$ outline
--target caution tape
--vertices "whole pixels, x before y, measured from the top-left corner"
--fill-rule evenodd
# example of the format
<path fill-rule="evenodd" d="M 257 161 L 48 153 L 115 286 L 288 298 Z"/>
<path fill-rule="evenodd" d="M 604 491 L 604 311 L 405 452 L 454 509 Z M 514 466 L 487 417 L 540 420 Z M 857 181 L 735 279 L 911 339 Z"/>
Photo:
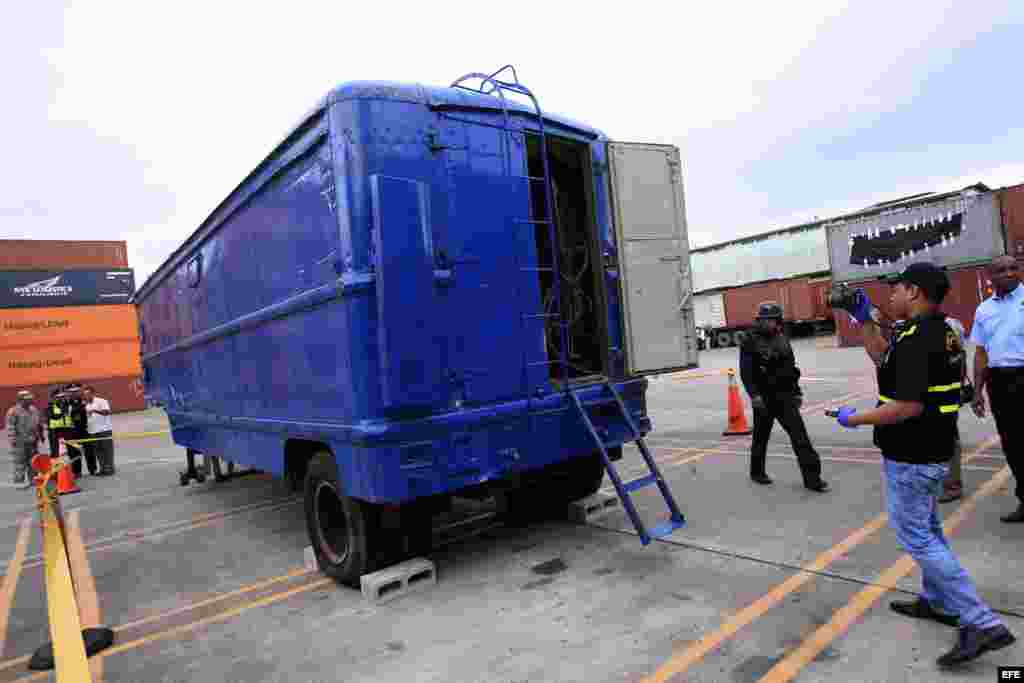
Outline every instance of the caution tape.
<path fill-rule="evenodd" d="M 80 439 L 65 439 L 64 443 L 77 447 L 85 443 L 113 440 L 144 438 L 168 434 L 172 432 L 170 429 L 155 431 L 131 433 L 116 433 L 108 437 L 104 437 Z"/>
<path fill-rule="evenodd" d="M 735 370 L 731 368 L 727 368 L 722 370 L 709 371 L 700 373 L 687 373 L 668 375 L 674 381 L 682 382 L 692 379 L 696 379 L 713 376 L 731 374 L 735 374 Z"/>

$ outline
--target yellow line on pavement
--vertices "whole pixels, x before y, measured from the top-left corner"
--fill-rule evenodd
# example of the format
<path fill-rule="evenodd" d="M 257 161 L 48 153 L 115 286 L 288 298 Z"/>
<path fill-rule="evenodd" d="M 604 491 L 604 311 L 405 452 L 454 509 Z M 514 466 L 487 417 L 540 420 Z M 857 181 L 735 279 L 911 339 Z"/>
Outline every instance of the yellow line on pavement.
<path fill-rule="evenodd" d="M 94 578 L 81 535 L 80 518 L 80 510 L 71 510 L 68 516 L 66 542 L 79 610 L 82 629 L 98 627 L 103 622 Z M 103 660 L 94 657 L 89 665 L 93 676 L 93 683 L 101 683 L 103 679 Z"/>
<path fill-rule="evenodd" d="M 802 669 L 827 647 L 880 599 L 884 593 L 897 588 L 896 582 L 911 572 L 917 565 L 909 555 L 902 555 L 899 560 L 879 575 L 874 584 L 858 592 L 844 607 L 836 611 L 832 619 L 813 633 L 761 678 L 759 683 L 785 683 L 797 676 Z M 943 525 L 946 535 L 952 535 L 981 500 L 993 494 L 1009 480 L 1010 472 L 1009 467 L 1004 467 L 961 504 Z"/>
<path fill-rule="evenodd" d="M 887 515 L 882 513 L 818 556 L 799 573 L 795 574 L 727 620 L 717 629 L 670 659 L 648 678 L 643 679 L 644 683 L 664 683 L 674 676 L 685 671 L 714 649 L 778 604 L 788 595 L 816 578 L 816 574 L 884 528 L 887 522 Z M 968 461 L 997 441 L 999 436 L 991 436 L 963 460 Z"/>
<path fill-rule="evenodd" d="M 319 588 L 331 585 L 336 585 L 334 580 L 330 578 L 325 578 L 300 586 L 247 603 L 233 609 L 177 627 L 172 628 L 114 646 L 96 655 L 96 657 L 103 658 L 174 636 L 184 634 L 202 627 L 227 620 L 245 611 L 279 602 L 295 595 Z M 44 679 L 50 676 L 49 672 L 41 672 L 19 680 L 27 682 Z"/>
<path fill-rule="evenodd" d="M 18 582 L 24 561 L 31 527 L 31 518 L 26 518 L 21 521 L 15 547 L 15 551 L 9 563 L 0 591 L 0 657 L 3 653 L 10 613 Z"/>

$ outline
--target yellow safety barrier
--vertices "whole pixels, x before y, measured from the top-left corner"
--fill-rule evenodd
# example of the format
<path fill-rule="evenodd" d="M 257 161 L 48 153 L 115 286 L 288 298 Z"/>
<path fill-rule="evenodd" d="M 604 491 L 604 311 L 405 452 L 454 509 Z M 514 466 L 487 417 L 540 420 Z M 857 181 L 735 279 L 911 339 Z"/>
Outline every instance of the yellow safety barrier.
<path fill-rule="evenodd" d="M 60 471 L 69 465 L 63 458 L 54 460 L 40 453 L 33 458 L 32 466 L 39 474 L 35 477 L 37 502 L 41 523 L 45 580 L 51 642 L 39 648 L 30 660 L 28 668 L 32 670 L 56 669 L 56 680 L 60 683 L 92 683 L 87 657 L 109 647 L 113 642 L 113 630 L 105 628 L 82 629 L 74 581 L 68 556 L 64 522 L 57 491 L 56 480 Z"/>
<path fill-rule="evenodd" d="M 64 443 L 77 447 L 82 444 L 110 440 L 117 440 L 141 438 L 146 438 L 159 435 L 170 434 L 172 430 L 162 430 L 146 432 L 126 433 L 115 433 L 108 437 L 77 439 L 67 439 Z"/>
<path fill-rule="evenodd" d="M 680 373 L 668 375 L 673 381 L 684 381 L 706 377 L 721 375 L 735 374 L 735 369 L 730 368 L 720 370 L 710 371 L 699 373 Z"/>

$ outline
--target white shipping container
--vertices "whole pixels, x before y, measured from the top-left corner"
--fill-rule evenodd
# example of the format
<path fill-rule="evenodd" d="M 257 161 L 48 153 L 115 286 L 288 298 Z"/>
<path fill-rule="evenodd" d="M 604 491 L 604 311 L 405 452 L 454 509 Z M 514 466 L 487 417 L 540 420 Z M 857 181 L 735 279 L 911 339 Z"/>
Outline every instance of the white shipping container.
<path fill-rule="evenodd" d="M 693 297 L 695 323 L 696 327 L 716 329 L 726 327 L 724 300 L 721 292 L 697 295 Z"/>
<path fill-rule="evenodd" d="M 830 270 L 829 253 L 826 228 L 822 225 L 791 230 L 700 249 L 690 252 L 694 292 L 742 286 L 747 284 L 803 276 Z"/>

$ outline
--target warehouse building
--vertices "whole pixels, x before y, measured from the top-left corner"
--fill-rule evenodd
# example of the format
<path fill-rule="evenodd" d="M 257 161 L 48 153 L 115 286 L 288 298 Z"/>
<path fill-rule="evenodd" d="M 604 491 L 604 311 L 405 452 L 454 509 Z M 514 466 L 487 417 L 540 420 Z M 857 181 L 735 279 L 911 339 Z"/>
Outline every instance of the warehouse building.
<path fill-rule="evenodd" d="M 134 272 L 128 267 L 126 242 L 84 241 L 0 240 L 0 406 L 11 406 L 16 400 L 17 390 L 27 388 L 35 394 L 36 405 L 43 411 L 53 388 L 72 382 L 94 385 L 98 395 L 109 400 L 114 413 L 144 409 L 138 317 L 132 298 L 135 289 Z"/>

